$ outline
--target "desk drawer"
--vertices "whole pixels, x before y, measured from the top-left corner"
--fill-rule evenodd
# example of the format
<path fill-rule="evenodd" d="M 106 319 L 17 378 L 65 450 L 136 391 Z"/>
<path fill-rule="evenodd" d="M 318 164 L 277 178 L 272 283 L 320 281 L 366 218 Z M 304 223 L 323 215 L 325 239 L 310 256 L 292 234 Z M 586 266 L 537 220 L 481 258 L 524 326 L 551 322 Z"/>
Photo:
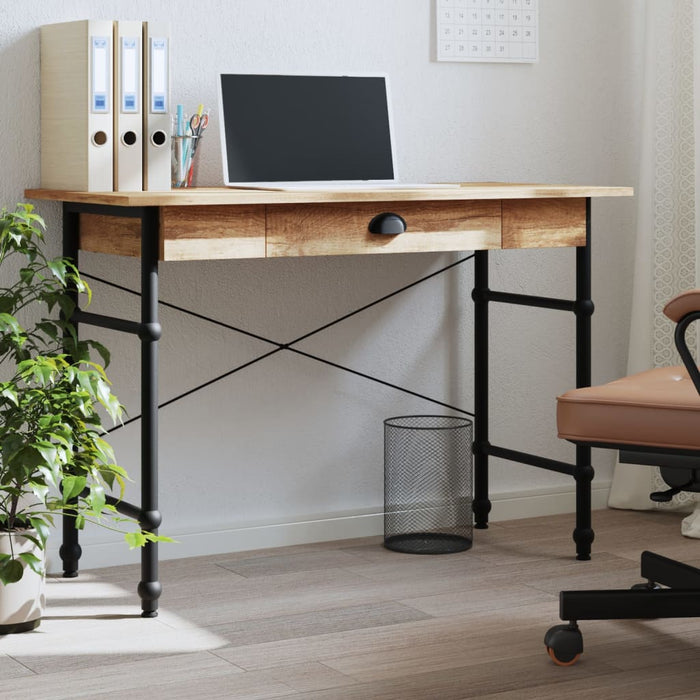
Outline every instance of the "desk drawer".
<path fill-rule="evenodd" d="M 135 218 L 120 217 L 81 213 L 80 218 L 79 248 L 85 251 L 135 257 L 140 257 L 141 237 L 141 225 L 139 220 Z"/>
<path fill-rule="evenodd" d="M 265 257 L 265 205 L 235 206 L 211 206 L 163 206 L 160 211 L 159 260 L 197 260 Z M 87 251 L 139 257 L 141 245 L 141 225 L 139 219 L 91 214 L 80 214 L 80 248 Z"/>
<path fill-rule="evenodd" d="M 161 209 L 161 233 L 163 260 L 191 260 L 252 258 L 265 256 L 265 207 L 261 205 L 239 206 L 169 206 Z"/>
<path fill-rule="evenodd" d="M 527 200 L 503 200 L 503 248 L 523 248 L 585 246 L 586 242 L 586 198 L 543 198 Z"/>
<path fill-rule="evenodd" d="M 267 205 L 267 257 L 446 251 L 453 251 L 497 248 L 501 247 L 501 204 L 499 200 L 468 201 L 392 202 L 343 203 L 287 205 Z M 368 226 L 373 216 L 383 212 L 393 212 L 403 217 L 408 228 L 404 233 L 393 235 L 369 233 Z"/>

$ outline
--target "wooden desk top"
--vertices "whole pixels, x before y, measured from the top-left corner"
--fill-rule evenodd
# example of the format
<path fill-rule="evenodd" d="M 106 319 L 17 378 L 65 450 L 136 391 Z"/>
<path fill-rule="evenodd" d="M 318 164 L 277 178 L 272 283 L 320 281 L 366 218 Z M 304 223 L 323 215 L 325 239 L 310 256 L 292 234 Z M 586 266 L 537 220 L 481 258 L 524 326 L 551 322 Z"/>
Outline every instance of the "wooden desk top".
<path fill-rule="evenodd" d="M 586 244 L 586 197 L 632 196 L 632 188 L 525 184 L 465 183 L 446 188 L 276 191 L 223 188 L 196 188 L 163 192 L 127 192 L 93 193 L 35 189 L 24 192 L 28 198 L 120 207 L 159 207 L 159 260 L 190 260 L 319 255 L 352 255 L 374 253 L 432 252 L 510 248 L 578 246 Z M 141 220 L 120 215 L 113 216 L 103 213 L 80 213 L 79 249 L 114 255 L 140 256 Z M 389 211 L 401 215 L 407 223 L 406 231 L 398 235 L 379 235 L 368 232 L 368 224 L 376 214 Z"/>
<path fill-rule="evenodd" d="M 453 187 L 445 188 L 404 189 L 390 188 L 386 189 L 308 190 L 287 191 L 234 189 L 221 187 L 215 188 L 195 188 L 162 192 L 86 192 L 40 189 L 26 189 L 25 196 L 31 199 L 50 200 L 123 206 L 184 206 L 217 205 L 287 204 L 349 202 L 470 200 L 604 197 L 633 196 L 633 189 L 629 187 L 495 183 L 457 183 Z"/>

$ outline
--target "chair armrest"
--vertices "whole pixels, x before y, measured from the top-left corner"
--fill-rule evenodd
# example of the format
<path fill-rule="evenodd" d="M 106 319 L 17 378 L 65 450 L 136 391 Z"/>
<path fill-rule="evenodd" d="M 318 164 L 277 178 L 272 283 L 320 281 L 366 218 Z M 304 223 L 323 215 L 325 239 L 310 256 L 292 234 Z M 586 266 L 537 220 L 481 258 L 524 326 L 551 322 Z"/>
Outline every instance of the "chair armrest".
<path fill-rule="evenodd" d="M 665 305 L 663 310 L 665 315 L 677 324 L 674 336 L 675 344 L 680 356 L 697 391 L 700 396 L 700 373 L 696 362 L 689 350 L 685 336 L 688 328 L 692 323 L 700 319 L 700 289 L 685 291 L 672 299 Z"/>
<path fill-rule="evenodd" d="M 681 293 L 669 301 L 664 307 L 663 312 L 668 318 L 677 323 L 685 316 L 689 313 L 695 311 L 700 311 L 700 289 L 695 289 Z"/>

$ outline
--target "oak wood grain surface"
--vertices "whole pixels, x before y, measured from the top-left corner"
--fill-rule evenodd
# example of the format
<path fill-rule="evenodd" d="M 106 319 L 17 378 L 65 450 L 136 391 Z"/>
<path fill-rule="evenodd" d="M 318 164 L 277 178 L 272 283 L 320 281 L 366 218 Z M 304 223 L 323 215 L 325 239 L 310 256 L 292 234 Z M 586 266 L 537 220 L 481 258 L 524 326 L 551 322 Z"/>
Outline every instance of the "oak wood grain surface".
<path fill-rule="evenodd" d="M 489 199 L 519 199 L 563 197 L 625 197 L 634 195 L 632 187 L 505 183 L 491 182 L 487 183 L 456 183 L 451 187 L 433 188 L 383 189 L 379 187 L 367 189 L 319 190 L 261 190 L 218 187 L 175 190 L 168 192 L 84 192 L 33 188 L 25 190 L 25 196 L 31 199 L 63 201 L 114 205 L 119 206 L 191 206 L 215 204 L 261 204 L 381 201 L 411 201 Z"/>
<path fill-rule="evenodd" d="M 98 205 L 160 207 L 158 238 L 160 260 L 194 260 L 382 253 L 433 252 L 517 248 L 580 246 L 586 241 L 586 197 L 631 196 L 631 188 L 489 183 L 462 183 L 442 189 L 398 189 L 290 191 L 241 190 L 228 188 L 197 188 L 167 192 L 133 192 L 93 193 L 52 190 L 26 190 L 26 197 Z M 101 213 L 81 213 L 80 249 L 100 253 L 131 256 L 140 256 L 140 229 L 138 221 L 127 217 L 108 217 Z M 406 220 L 406 232 L 395 235 L 372 234 L 367 227 L 375 215 L 387 212 L 399 214 Z"/>

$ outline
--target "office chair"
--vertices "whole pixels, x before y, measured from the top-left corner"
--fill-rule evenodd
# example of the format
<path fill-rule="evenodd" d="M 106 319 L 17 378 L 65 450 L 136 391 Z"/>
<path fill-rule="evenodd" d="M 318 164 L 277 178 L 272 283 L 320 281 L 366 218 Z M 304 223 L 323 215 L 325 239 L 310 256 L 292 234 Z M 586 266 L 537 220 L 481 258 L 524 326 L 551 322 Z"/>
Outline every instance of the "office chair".
<path fill-rule="evenodd" d="M 669 501 L 679 491 L 700 492 L 700 373 L 686 343 L 686 331 L 691 324 L 700 318 L 700 288 L 679 294 L 665 306 L 664 312 L 676 325 L 674 340 L 684 366 L 658 368 L 632 375 L 600 386 L 581 388 L 567 392 L 557 399 L 558 436 L 579 445 L 620 450 L 620 462 L 659 466 L 668 490 L 651 494 L 650 499 L 659 502 Z M 559 665 L 573 665 L 583 651 L 582 635 L 577 623 L 581 620 L 670 618 L 700 616 L 700 569 L 644 550 L 641 556 L 641 576 L 648 581 L 624 590 L 560 591 L 560 618 L 568 623 L 550 627 L 545 636 L 545 645 L 552 660 Z"/>

